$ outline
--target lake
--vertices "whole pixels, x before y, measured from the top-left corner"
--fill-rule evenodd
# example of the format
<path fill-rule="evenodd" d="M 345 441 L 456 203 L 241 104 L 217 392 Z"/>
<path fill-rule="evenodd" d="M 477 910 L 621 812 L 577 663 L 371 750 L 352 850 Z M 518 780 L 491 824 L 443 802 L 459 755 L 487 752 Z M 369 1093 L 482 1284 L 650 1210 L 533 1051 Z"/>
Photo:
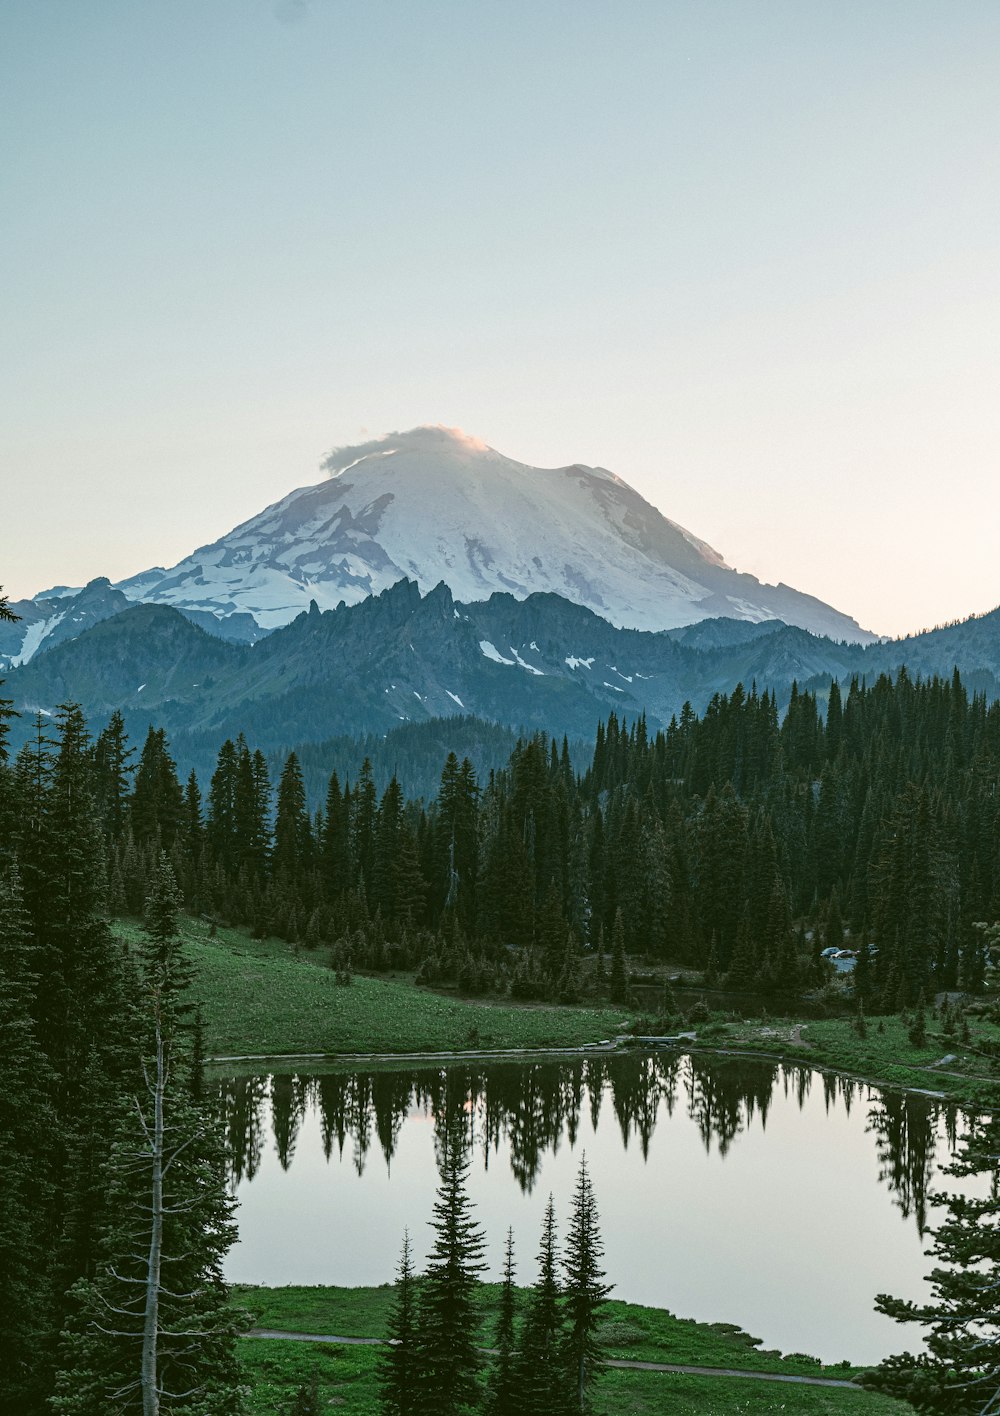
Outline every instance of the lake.
<path fill-rule="evenodd" d="M 766 1060 L 662 1054 L 514 1062 L 240 1075 L 221 1081 L 222 1102 L 233 1153 L 240 1237 L 226 1264 L 233 1282 L 358 1285 L 391 1281 L 407 1227 L 420 1261 L 431 1243 L 428 1222 L 436 1186 L 438 1133 L 446 1117 L 463 1114 L 473 1157 L 469 1191 L 487 1235 L 491 1277 L 498 1277 L 507 1226 L 514 1230 L 519 1282 L 532 1282 L 543 1208 L 551 1191 L 564 1230 L 580 1156 L 585 1151 L 599 1206 L 608 1275 L 616 1297 L 668 1308 L 680 1316 L 738 1324 L 774 1348 L 866 1363 L 918 1343 L 917 1333 L 873 1312 L 877 1291 L 918 1299 L 926 1293 L 927 1187 L 952 1150 L 962 1118 L 953 1106 Z"/>

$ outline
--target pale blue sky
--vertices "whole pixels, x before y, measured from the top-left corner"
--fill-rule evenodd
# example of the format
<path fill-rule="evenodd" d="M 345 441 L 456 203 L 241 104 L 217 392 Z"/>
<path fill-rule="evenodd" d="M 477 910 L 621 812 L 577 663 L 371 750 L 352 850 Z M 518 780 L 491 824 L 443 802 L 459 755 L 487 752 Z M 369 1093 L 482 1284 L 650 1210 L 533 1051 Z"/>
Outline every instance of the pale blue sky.
<path fill-rule="evenodd" d="M 3 285 L 0 325 L 0 577 L 14 595 L 172 562 L 318 473 L 329 447 L 429 421 L 461 426 L 511 456 L 543 466 L 578 461 L 607 465 L 742 569 L 818 594 L 877 630 L 896 633 L 1000 603 L 1000 4 L 995 0 L 621 0 L 502 0 L 6 0 L 0 8 L 0 267 Z"/>

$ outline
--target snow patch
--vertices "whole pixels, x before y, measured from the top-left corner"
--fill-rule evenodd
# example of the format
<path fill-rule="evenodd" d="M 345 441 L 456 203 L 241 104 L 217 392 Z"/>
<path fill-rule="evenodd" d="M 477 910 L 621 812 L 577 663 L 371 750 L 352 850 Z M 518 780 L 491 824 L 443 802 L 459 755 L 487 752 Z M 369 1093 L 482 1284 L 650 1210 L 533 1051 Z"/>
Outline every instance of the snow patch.
<path fill-rule="evenodd" d="M 623 689 L 616 685 L 613 685 L 605 681 L 603 686 L 607 688 L 620 693 L 624 693 Z"/>
<path fill-rule="evenodd" d="M 59 620 L 57 616 L 54 620 L 44 621 L 39 621 L 29 627 L 23 639 L 20 651 L 15 655 L 11 657 L 10 664 L 14 667 L 26 664 L 32 657 L 44 639 Z"/>
<path fill-rule="evenodd" d="M 524 661 L 515 649 L 509 645 L 511 654 L 514 654 L 516 663 L 529 672 L 537 676 L 544 676 L 542 671 Z"/>
<path fill-rule="evenodd" d="M 480 641 L 479 646 L 482 654 L 491 661 L 509 666 L 514 666 L 515 660 L 503 657 L 490 641 Z"/>
<path fill-rule="evenodd" d="M 585 659 L 572 656 L 567 656 L 564 661 L 572 671 L 581 666 L 589 670 L 591 669 L 594 661 L 594 656 Z"/>
<path fill-rule="evenodd" d="M 459 706 L 464 709 L 465 706 L 459 696 L 449 690 L 446 690 L 447 695 Z"/>

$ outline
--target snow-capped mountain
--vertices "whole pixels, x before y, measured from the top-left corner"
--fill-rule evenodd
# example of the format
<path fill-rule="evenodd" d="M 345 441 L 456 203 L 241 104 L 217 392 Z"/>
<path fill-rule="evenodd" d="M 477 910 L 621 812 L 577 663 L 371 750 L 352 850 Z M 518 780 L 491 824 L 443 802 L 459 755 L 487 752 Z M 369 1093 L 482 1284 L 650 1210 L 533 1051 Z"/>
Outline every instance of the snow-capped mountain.
<path fill-rule="evenodd" d="M 318 484 L 300 488 L 170 569 L 154 568 L 113 586 L 99 578 L 80 591 L 62 587 L 12 606 L 22 617 L 17 625 L 0 625 L 0 670 L 17 666 L 133 602 L 168 604 L 220 637 L 247 643 L 292 620 L 314 600 L 321 610 L 355 604 L 408 578 L 426 592 L 443 581 L 459 601 L 484 601 L 497 590 L 522 599 L 535 592 L 552 592 L 597 613 L 616 627 L 662 631 L 717 617 L 756 622 L 776 619 L 837 640 L 867 642 L 875 638 L 845 614 L 782 583 L 773 587 L 732 569 L 714 549 L 663 515 L 625 482 L 605 469 L 577 465 L 543 470 L 514 461 L 455 429 L 425 427 L 333 452 L 323 465 L 327 476 Z"/>
<path fill-rule="evenodd" d="M 873 638 L 852 619 L 816 599 L 784 585 L 768 586 L 729 567 L 715 550 L 667 518 L 612 472 L 578 465 L 545 470 L 518 463 L 457 430 L 424 427 L 335 452 L 325 461 L 326 480 L 297 490 L 169 570 L 154 569 L 119 584 L 127 598 L 225 615 L 247 611 L 264 630 L 285 624 L 315 600 L 321 609 L 353 604 L 407 576 L 426 591 L 444 580 L 458 600 L 483 600 L 498 589 L 522 598 L 536 591 L 552 591 L 593 610 L 617 626 L 660 630 L 722 615 L 756 621 L 777 618 L 835 638 L 862 642 Z"/>

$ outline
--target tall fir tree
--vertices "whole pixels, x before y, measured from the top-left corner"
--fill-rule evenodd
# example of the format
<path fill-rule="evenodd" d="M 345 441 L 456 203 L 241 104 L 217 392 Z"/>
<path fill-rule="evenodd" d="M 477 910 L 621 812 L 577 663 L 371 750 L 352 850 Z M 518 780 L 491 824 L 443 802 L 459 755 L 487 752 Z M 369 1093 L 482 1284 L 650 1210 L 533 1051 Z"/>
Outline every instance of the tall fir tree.
<path fill-rule="evenodd" d="M 504 1254 L 504 1267 L 499 1309 L 494 1342 L 495 1354 L 490 1372 L 486 1405 L 486 1416 L 517 1416 L 520 1399 L 515 1305 L 516 1301 L 513 1231 L 508 1229 Z"/>
<path fill-rule="evenodd" d="M 541 1243 L 538 1258 L 538 1276 L 532 1289 L 523 1325 L 517 1369 L 520 1408 L 518 1416 L 563 1416 L 573 1409 L 571 1387 L 565 1359 L 565 1330 L 562 1306 L 554 1199 L 550 1194 L 543 1219 Z"/>
<path fill-rule="evenodd" d="M 596 1201 L 584 1154 L 581 1158 L 563 1259 L 564 1297 L 567 1330 L 565 1348 L 568 1375 L 573 1391 L 575 1409 L 585 1412 L 588 1387 L 602 1369 L 602 1354 L 596 1335 L 602 1305 L 612 1287 L 604 1283 L 605 1273 L 600 1264 L 603 1254 Z"/>
<path fill-rule="evenodd" d="M 408 1232 L 404 1234 L 403 1247 L 397 1271 L 393 1305 L 386 1329 L 387 1345 L 381 1350 L 379 1368 L 379 1393 L 383 1416 L 410 1416 L 419 1409 L 421 1387 L 419 1361 L 415 1281 L 410 1238 Z"/>
<path fill-rule="evenodd" d="M 236 1236 L 217 1122 L 211 1108 L 195 1101 L 190 1041 L 183 1025 L 189 966 L 176 930 L 177 893 L 166 857 L 162 853 L 146 909 L 148 945 L 143 952 L 139 1017 L 142 1042 L 134 1089 L 123 1093 L 114 1140 L 103 1171 L 108 1198 L 96 1269 L 72 1287 L 72 1306 L 64 1332 L 53 1410 L 63 1416 L 182 1416 L 236 1416 L 243 1409 L 234 1339 L 244 1320 L 229 1304 L 221 1262 Z"/>
<path fill-rule="evenodd" d="M 418 1309 L 417 1363 L 419 1370 L 419 1395 L 413 1416 L 465 1416 L 476 1409 L 481 1394 L 477 1377 L 483 1361 L 477 1342 L 478 1314 L 474 1295 L 484 1269 L 485 1241 L 466 1190 L 470 1164 L 465 1131 L 460 1121 L 448 1121 L 444 1134 L 439 1187 L 433 1209 L 434 1242 L 421 1285 Z"/>

